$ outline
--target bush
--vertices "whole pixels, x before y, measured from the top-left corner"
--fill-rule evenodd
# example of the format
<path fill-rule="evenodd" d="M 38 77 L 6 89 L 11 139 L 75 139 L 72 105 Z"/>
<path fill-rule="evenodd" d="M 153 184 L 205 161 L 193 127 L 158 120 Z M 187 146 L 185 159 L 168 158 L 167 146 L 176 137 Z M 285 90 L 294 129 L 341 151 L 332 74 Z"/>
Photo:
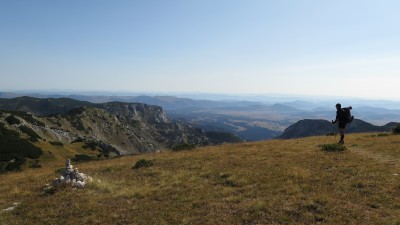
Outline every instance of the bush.
<path fill-rule="evenodd" d="M 64 167 L 60 167 L 62 168 L 55 169 L 55 173 L 58 174 L 62 173 L 63 172 L 65 168 Z"/>
<path fill-rule="evenodd" d="M 149 167 L 153 165 L 153 161 L 151 160 L 141 159 L 140 158 L 132 168 L 134 169 L 138 169 L 144 167 Z"/>
<path fill-rule="evenodd" d="M 74 128 L 78 130 L 79 131 L 85 131 L 85 128 L 81 120 L 81 115 L 84 111 L 84 108 L 82 107 L 80 108 L 76 108 L 72 109 L 68 112 L 63 115 L 62 116 L 68 120 Z"/>
<path fill-rule="evenodd" d="M 49 141 L 50 144 L 54 146 L 64 146 L 62 142 L 55 141 L 53 142 L 54 141 Z"/>
<path fill-rule="evenodd" d="M 339 144 L 322 144 L 324 145 L 320 145 L 321 149 L 324 151 L 336 152 L 337 151 L 343 151 L 347 148 L 343 145 Z"/>
<path fill-rule="evenodd" d="M 83 154 L 81 155 L 75 155 L 75 157 L 71 159 L 74 162 L 79 162 L 90 161 L 94 159 L 94 158 L 88 155 Z"/>
<path fill-rule="evenodd" d="M 30 136 L 30 140 L 33 142 L 39 141 L 37 140 L 42 138 L 35 132 L 35 131 L 28 127 L 24 125 L 22 126 L 20 126 L 19 129 L 24 133 Z"/>
<path fill-rule="evenodd" d="M 7 121 L 9 125 L 20 124 L 20 120 L 18 119 L 12 115 L 9 116 L 4 119 Z"/>
<path fill-rule="evenodd" d="M 85 143 L 82 147 L 82 148 L 87 149 L 95 150 L 98 145 L 98 143 L 94 141 L 87 141 L 89 142 L 85 142 Z"/>
<path fill-rule="evenodd" d="M 33 168 L 41 168 L 43 167 L 39 164 L 40 162 L 40 160 L 36 160 L 28 167 Z"/>
<path fill-rule="evenodd" d="M 393 133 L 396 134 L 400 134 L 400 125 L 398 125 L 393 129 Z"/>
<path fill-rule="evenodd" d="M 367 137 L 386 137 L 392 135 L 389 133 L 379 133 L 377 134 L 373 134 Z"/>
<path fill-rule="evenodd" d="M 196 146 L 192 144 L 186 143 L 182 143 L 184 144 L 180 144 L 176 145 L 173 147 L 172 148 L 173 151 L 191 150 L 195 148 Z"/>
<path fill-rule="evenodd" d="M 25 163 L 25 158 L 37 159 L 43 153 L 41 149 L 35 146 L 27 140 L 20 138 L 19 133 L 5 128 L 4 124 L 0 123 L 0 172 L 16 170 L 20 170 L 20 166 Z"/>
<path fill-rule="evenodd" d="M 43 127 L 46 125 L 44 123 L 35 119 L 31 113 L 20 111 L 5 111 L 12 114 L 14 115 L 12 116 L 17 116 L 23 119 L 29 123 L 35 125 Z"/>

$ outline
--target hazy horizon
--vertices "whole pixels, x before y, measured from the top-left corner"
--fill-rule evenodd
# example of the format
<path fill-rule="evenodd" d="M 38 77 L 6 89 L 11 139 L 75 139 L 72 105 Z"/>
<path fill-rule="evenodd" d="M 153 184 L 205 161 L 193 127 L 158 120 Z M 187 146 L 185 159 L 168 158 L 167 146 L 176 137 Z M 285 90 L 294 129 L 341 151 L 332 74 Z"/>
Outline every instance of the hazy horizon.
<path fill-rule="evenodd" d="M 223 93 L 201 92 L 150 92 L 119 91 L 85 90 L 72 90 L 64 89 L 66 90 L 54 89 L 26 89 L 24 90 L 0 90 L 0 93 L 4 93 L 17 94 L 31 96 L 37 95 L 50 96 L 75 96 L 106 96 L 111 97 L 115 96 L 126 97 L 149 96 L 170 96 L 180 98 L 187 98 L 197 100 L 210 100 L 221 101 L 228 100 L 270 102 L 276 103 L 293 101 L 305 101 L 317 103 L 320 102 L 354 102 L 356 103 L 361 102 L 378 103 L 383 106 L 386 103 L 400 103 L 400 101 L 395 99 L 371 98 L 366 98 L 346 96 L 324 96 L 302 95 L 279 94 L 275 93 L 261 93 L 257 94 L 235 93 Z"/>
<path fill-rule="evenodd" d="M 59 90 L 99 92 L 168 93 L 206 93 L 236 95 L 278 95 L 337 99 L 352 98 L 400 101 L 398 86 L 400 82 L 400 29 L 398 9 L 400 5 L 398 1 L 342 1 L 329 2 L 312 0 L 302 1 L 182 1 L 178 0 L 170 1 L 79 1 L 57 2 L 48 1 L 0 1 L 0 80 L 0 91 L 31 90 Z"/>

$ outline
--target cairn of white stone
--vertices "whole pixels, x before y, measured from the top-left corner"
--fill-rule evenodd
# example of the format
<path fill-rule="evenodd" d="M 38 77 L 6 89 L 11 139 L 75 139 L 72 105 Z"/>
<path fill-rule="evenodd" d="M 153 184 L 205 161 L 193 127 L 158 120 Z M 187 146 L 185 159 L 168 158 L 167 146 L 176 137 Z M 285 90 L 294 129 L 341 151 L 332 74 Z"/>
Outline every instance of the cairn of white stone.
<path fill-rule="evenodd" d="M 53 186 L 55 187 L 62 186 L 71 186 L 77 188 L 84 188 L 87 182 L 91 182 L 92 178 L 84 173 L 80 173 L 77 168 L 73 168 L 73 167 L 70 160 L 68 159 L 65 167 L 61 172 L 60 177 L 55 179 L 53 182 Z"/>

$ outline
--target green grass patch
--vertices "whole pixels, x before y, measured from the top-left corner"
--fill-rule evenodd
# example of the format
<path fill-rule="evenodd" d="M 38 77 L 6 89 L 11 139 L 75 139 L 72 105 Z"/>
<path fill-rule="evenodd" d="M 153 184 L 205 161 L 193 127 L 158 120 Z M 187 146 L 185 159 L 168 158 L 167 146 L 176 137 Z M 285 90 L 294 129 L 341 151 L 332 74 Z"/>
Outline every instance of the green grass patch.
<path fill-rule="evenodd" d="M 94 160 L 94 157 L 88 156 L 90 155 L 82 154 L 78 154 L 76 155 L 75 156 L 75 157 L 71 159 L 74 162 L 82 162 Z"/>
<path fill-rule="evenodd" d="M 343 145 L 341 144 L 322 144 L 324 145 L 320 145 L 320 146 L 323 151 L 334 152 L 343 151 L 347 148 Z"/>
<path fill-rule="evenodd" d="M 60 147 L 64 146 L 62 142 L 54 141 L 49 141 L 50 144 L 54 146 L 59 146 Z"/>
<path fill-rule="evenodd" d="M 195 148 L 196 146 L 192 144 L 186 143 L 182 143 L 184 144 L 180 144 L 176 145 L 173 147 L 172 148 L 173 151 L 191 150 Z"/>
<path fill-rule="evenodd" d="M 367 136 L 370 137 L 387 137 L 393 134 L 389 133 L 377 133 L 379 134 L 374 134 Z"/>
<path fill-rule="evenodd" d="M 132 168 L 134 169 L 138 169 L 140 168 L 153 166 L 153 164 L 154 164 L 152 160 L 141 159 L 140 158 Z"/>

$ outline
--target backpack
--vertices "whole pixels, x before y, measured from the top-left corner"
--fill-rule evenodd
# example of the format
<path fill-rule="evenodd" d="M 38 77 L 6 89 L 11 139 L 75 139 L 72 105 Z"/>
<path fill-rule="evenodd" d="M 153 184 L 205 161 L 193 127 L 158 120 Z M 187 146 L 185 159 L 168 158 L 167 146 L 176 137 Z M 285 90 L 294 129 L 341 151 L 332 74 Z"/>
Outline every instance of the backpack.
<path fill-rule="evenodd" d="M 354 117 L 354 116 L 351 115 L 351 111 L 349 111 L 353 108 L 350 106 L 349 107 L 343 108 L 342 109 L 344 113 L 343 115 L 344 119 L 344 122 L 347 123 L 351 123 L 353 121 Z"/>

